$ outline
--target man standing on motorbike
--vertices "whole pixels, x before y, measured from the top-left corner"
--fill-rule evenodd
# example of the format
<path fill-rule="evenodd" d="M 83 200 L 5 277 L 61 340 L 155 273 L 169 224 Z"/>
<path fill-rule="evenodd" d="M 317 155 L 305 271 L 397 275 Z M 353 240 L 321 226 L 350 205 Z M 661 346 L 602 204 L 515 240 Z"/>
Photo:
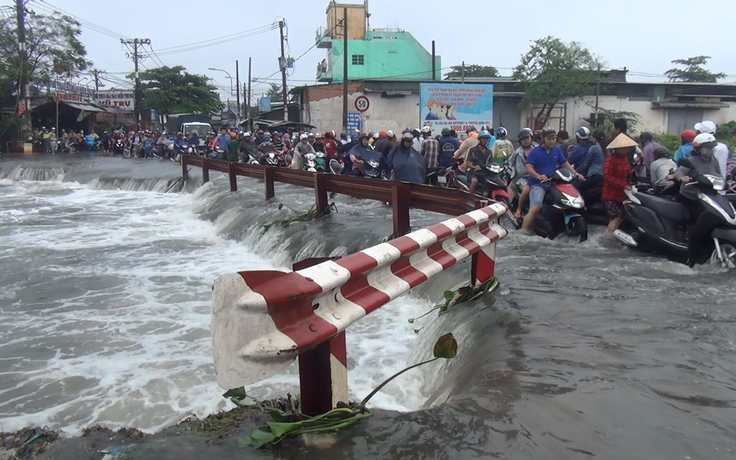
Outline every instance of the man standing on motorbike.
<path fill-rule="evenodd" d="M 467 156 L 466 165 L 468 169 L 467 177 L 470 182 L 469 191 L 470 194 L 475 194 L 479 181 L 483 179 L 484 175 L 482 171 L 483 166 L 486 166 L 492 158 L 491 150 L 488 145 L 491 138 L 491 133 L 486 130 L 482 130 L 478 136 L 478 144 L 470 149 Z"/>
<path fill-rule="evenodd" d="M 516 210 L 514 211 L 516 220 L 521 220 L 523 210 L 530 192 L 530 186 L 528 182 L 529 175 L 526 171 L 526 163 L 529 152 L 536 146 L 533 142 L 533 131 L 529 128 L 523 128 L 518 135 L 518 139 L 520 146 L 514 152 L 508 162 L 510 169 L 510 173 L 509 196 L 514 196 L 518 189 L 520 192 Z"/>
<path fill-rule="evenodd" d="M 421 130 L 422 135 L 424 139 L 423 139 L 420 153 L 425 158 L 426 166 L 428 171 L 435 170 L 439 167 L 439 141 L 433 138 L 432 135 L 430 126 L 424 126 Z M 437 185 L 438 181 L 436 174 L 433 174 L 428 180 L 429 185 Z"/>
<path fill-rule="evenodd" d="M 530 208 L 528 213 L 525 217 L 522 226 L 522 230 L 527 231 L 530 229 L 536 217 L 541 210 L 545 196 L 549 188 L 548 176 L 553 174 L 560 166 L 573 172 L 573 174 L 577 174 L 573 166 L 568 163 L 560 147 L 556 145 L 556 130 L 549 128 L 544 128 L 541 133 L 543 144 L 532 149 L 527 156 L 525 168 L 529 176 L 530 194 Z M 578 174 L 579 178 L 583 177 Z"/>
<path fill-rule="evenodd" d="M 699 201 L 698 196 L 699 191 L 697 187 L 688 185 L 696 180 L 696 176 L 707 174 L 723 177 L 721 173 L 719 162 L 714 157 L 716 147 L 719 143 L 711 133 L 700 133 L 693 141 L 693 149 L 691 153 L 689 166 L 679 166 L 674 177 L 681 182 L 680 195 L 684 198 L 683 202 L 689 211 L 691 224 L 688 237 L 688 265 L 692 267 L 702 261 L 702 248 L 696 243 L 708 240 L 707 235 L 712 229 L 718 218 L 710 213 L 706 213 Z"/>

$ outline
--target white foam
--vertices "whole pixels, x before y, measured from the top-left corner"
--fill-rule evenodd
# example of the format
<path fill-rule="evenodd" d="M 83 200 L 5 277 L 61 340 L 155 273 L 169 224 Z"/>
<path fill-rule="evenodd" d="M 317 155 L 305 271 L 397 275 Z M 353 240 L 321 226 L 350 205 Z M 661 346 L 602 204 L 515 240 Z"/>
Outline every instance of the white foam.
<path fill-rule="evenodd" d="M 14 430 L 30 424 L 59 427 L 72 434 L 96 422 L 112 427 L 135 426 L 152 433 L 192 413 L 201 417 L 226 407 L 213 373 L 209 331 L 210 291 L 212 280 L 220 273 L 239 270 L 283 268 L 284 254 L 272 254 L 268 261 L 252 252 L 244 243 L 224 239 L 216 233 L 219 224 L 200 219 L 194 211 L 202 208 L 214 185 L 206 185 L 192 195 L 93 189 L 99 185 L 82 186 L 76 183 L 1 181 L 0 190 L 6 199 L 0 203 L 0 265 L 22 259 L 28 275 L 5 286 L 0 302 L 0 431 Z M 417 337 L 406 320 L 429 309 L 428 303 L 404 296 L 348 329 L 349 380 L 353 398 L 360 399 L 382 380 L 406 366 Z M 418 392 L 422 374 L 415 369 L 390 385 L 371 402 L 374 407 L 408 410 L 420 408 L 425 397 Z M 254 396 L 266 397 L 298 392 L 295 365 L 285 373 L 248 389 Z M 56 279 L 55 287 L 47 287 L 50 279 Z"/>

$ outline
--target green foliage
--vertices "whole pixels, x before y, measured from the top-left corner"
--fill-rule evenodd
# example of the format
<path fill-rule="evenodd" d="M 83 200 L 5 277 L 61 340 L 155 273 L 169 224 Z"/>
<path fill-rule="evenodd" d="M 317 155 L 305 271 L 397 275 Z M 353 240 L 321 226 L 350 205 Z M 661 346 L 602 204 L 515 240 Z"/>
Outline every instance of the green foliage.
<path fill-rule="evenodd" d="M 546 124 L 555 105 L 565 98 L 578 98 L 592 93 L 597 82 L 597 72 L 602 66 L 602 62 L 578 42 L 572 42 L 566 43 L 559 39 L 551 36 L 547 36 L 533 42 L 528 52 L 523 55 L 519 64 L 514 71 L 513 77 L 520 82 L 525 94 L 521 102 L 522 107 L 534 103 L 541 103 L 542 107 L 536 115 L 536 122 L 541 125 Z"/>
<path fill-rule="evenodd" d="M 307 416 L 301 413 L 289 396 L 285 404 L 281 404 L 277 407 L 271 404 L 265 404 L 251 398 L 262 412 L 269 414 L 273 420 L 268 422 L 263 426 L 253 429 L 250 434 L 238 439 L 238 446 L 259 448 L 267 444 L 277 444 L 288 436 L 313 433 L 326 433 L 347 428 L 374 414 L 364 407 L 374 395 L 395 378 L 412 369 L 440 359 L 453 359 L 457 353 L 457 342 L 452 334 L 448 333 L 439 338 L 433 349 L 434 358 L 412 365 L 393 375 L 383 382 L 359 403 L 350 405 L 339 403 L 338 407 L 318 416 Z M 239 407 L 243 407 L 243 403 L 247 396 L 244 387 L 227 391 L 223 396 L 229 399 Z"/>
<path fill-rule="evenodd" d="M 271 97 L 271 102 L 283 102 L 283 95 L 282 86 L 274 83 L 270 83 L 270 86 L 267 92 L 267 96 Z"/>
<path fill-rule="evenodd" d="M 682 144 L 680 136 L 676 134 L 664 134 L 661 133 L 653 135 L 654 140 L 660 144 L 668 149 L 671 155 L 674 155 L 674 153 Z"/>
<path fill-rule="evenodd" d="M 216 86 L 210 84 L 208 79 L 205 75 L 189 74 L 183 66 L 176 66 L 172 67 L 164 66 L 147 70 L 140 73 L 141 87 L 144 94 L 143 101 L 145 107 L 156 109 L 160 114 L 165 115 L 176 113 L 210 113 L 222 110 L 222 104 L 216 91 Z M 130 74 L 127 78 L 134 79 L 134 75 Z"/>
<path fill-rule="evenodd" d="M 685 68 L 673 68 L 666 71 L 665 74 L 671 82 L 695 82 L 716 83 L 718 80 L 726 77 L 726 73 L 713 73 L 704 68 L 711 56 L 702 55 L 683 59 L 676 59 L 670 62 Z"/>
<path fill-rule="evenodd" d="M 736 121 L 729 121 L 729 122 L 721 124 L 717 126 L 717 131 L 715 137 L 720 141 L 726 143 L 732 143 L 733 136 L 732 133 L 736 125 Z"/>
<path fill-rule="evenodd" d="M 80 24 L 70 16 L 57 12 L 47 15 L 27 10 L 26 19 L 26 34 L 28 61 L 21 71 L 20 64 L 20 53 L 17 35 L 16 19 L 14 15 L 8 15 L 0 18 L 0 91 L 7 95 L 17 91 L 21 73 L 27 74 L 31 82 L 41 83 L 53 80 L 57 76 L 72 77 L 91 66 L 91 62 L 86 59 L 86 48 L 79 39 L 81 32 Z"/>
<path fill-rule="evenodd" d="M 493 66 L 488 66 L 472 64 L 473 65 L 466 65 L 463 72 L 463 66 L 461 65 L 451 66 L 452 70 L 446 75 L 447 78 L 451 78 L 455 77 L 459 78 L 463 76 L 468 77 L 487 77 L 491 78 L 500 76 L 498 70 Z"/>

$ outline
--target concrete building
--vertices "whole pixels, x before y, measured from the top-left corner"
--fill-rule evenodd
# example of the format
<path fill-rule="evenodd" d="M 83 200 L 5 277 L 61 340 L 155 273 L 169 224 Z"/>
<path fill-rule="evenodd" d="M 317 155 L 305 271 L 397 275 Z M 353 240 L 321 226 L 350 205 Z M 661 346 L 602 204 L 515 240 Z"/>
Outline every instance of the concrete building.
<path fill-rule="evenodd" d="M 439 56 L 434 57 L 434 76 L 432 71 L 433 57 L 410 33 L 400 29 L 370 28 L 368 6 L 367 0 L 362 4 L 337 3 L 333 0 L 326 9 L 326 27 L 319 28 L 316 32 L 315 40 L 318 48 L 327 49 L 327 57 L 317 64 L 317 81 L 331 83 L 343 82 L 344 76 L 344 46 L 346 33 L 343 16 L 347 13 L 347 50 L 348 80 L 388 79 L 401 80 L 409 80 L 441 78 L 441 60 Z"/>
<path fill-rule="evenodd" d="M 640 117 L 639 122 L 634 128 L 637 132 L 646 131 L 676 134 L 702 120 L 709 119 L 720 124 L 736 119 L 736 85 L 703 83 L 626 82 L 626 70 L 612 72 L 607 84 L 601 87 L 598 97 L 598 107 L 602 110 L 637 113 Z M 424 81 L 391 79 L 367 80 L 349 82 L 349 110 L 354 111 L 355 99 L 364 94 L 371 104 L 363 116 L 362 130 L 397 129 L 420 126 L 419 113 L 419 84 Z M 299 107 L 300 121 L 317 126 L 317 130 L 338 129 L 342 126 L 342 84 L 324 84 L 293 88 L 292 92 L 294 103 Z M 513 136 L 523 127 L 532 125 L 539 106 L 519 107 L 524 91 L 517 82 L 510 78 L 465 78 L 466 83 L 486 83 L 494 85 L 493 108 L 493 126 L 505 126 Z M 590 126 L 587 120 L 595 111 L 595 94 L 583 98 L 563 100 L 557 105 L 548 124 L 556 128 L 573 132 L 578 126 Z M 443 84 L 463 84 L 455 80 L 442 80 Z"/>

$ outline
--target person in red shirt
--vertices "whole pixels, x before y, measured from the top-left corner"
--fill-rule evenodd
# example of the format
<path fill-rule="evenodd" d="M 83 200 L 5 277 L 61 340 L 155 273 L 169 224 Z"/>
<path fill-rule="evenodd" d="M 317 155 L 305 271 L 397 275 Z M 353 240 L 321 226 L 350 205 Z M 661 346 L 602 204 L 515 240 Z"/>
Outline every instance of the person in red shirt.
<path fill-rule="evenodd" d="M 631 189 L 630 180 L 632 172 L 632 168 L 627 155 L 630 148 L 637 146 L 637 143 L 625 134 L 621 133 L 607 147 L 609 154 L 604 162 L 604 183 L 602 196 L 610 221 L 608 225 L 608 232 L 613 233 L 619 226 L 624 217 L 624 209 L 623 202 L 625 198 L 624 190 Z"/>
<path fill-rule="evenodd" d="M 329 158 L 337 158 L 337 142 L 335 139 L 335 131 L 330 131 L 325 134 L 325 138 L 322 143 L 324 144 L 324 150 Z"/>

